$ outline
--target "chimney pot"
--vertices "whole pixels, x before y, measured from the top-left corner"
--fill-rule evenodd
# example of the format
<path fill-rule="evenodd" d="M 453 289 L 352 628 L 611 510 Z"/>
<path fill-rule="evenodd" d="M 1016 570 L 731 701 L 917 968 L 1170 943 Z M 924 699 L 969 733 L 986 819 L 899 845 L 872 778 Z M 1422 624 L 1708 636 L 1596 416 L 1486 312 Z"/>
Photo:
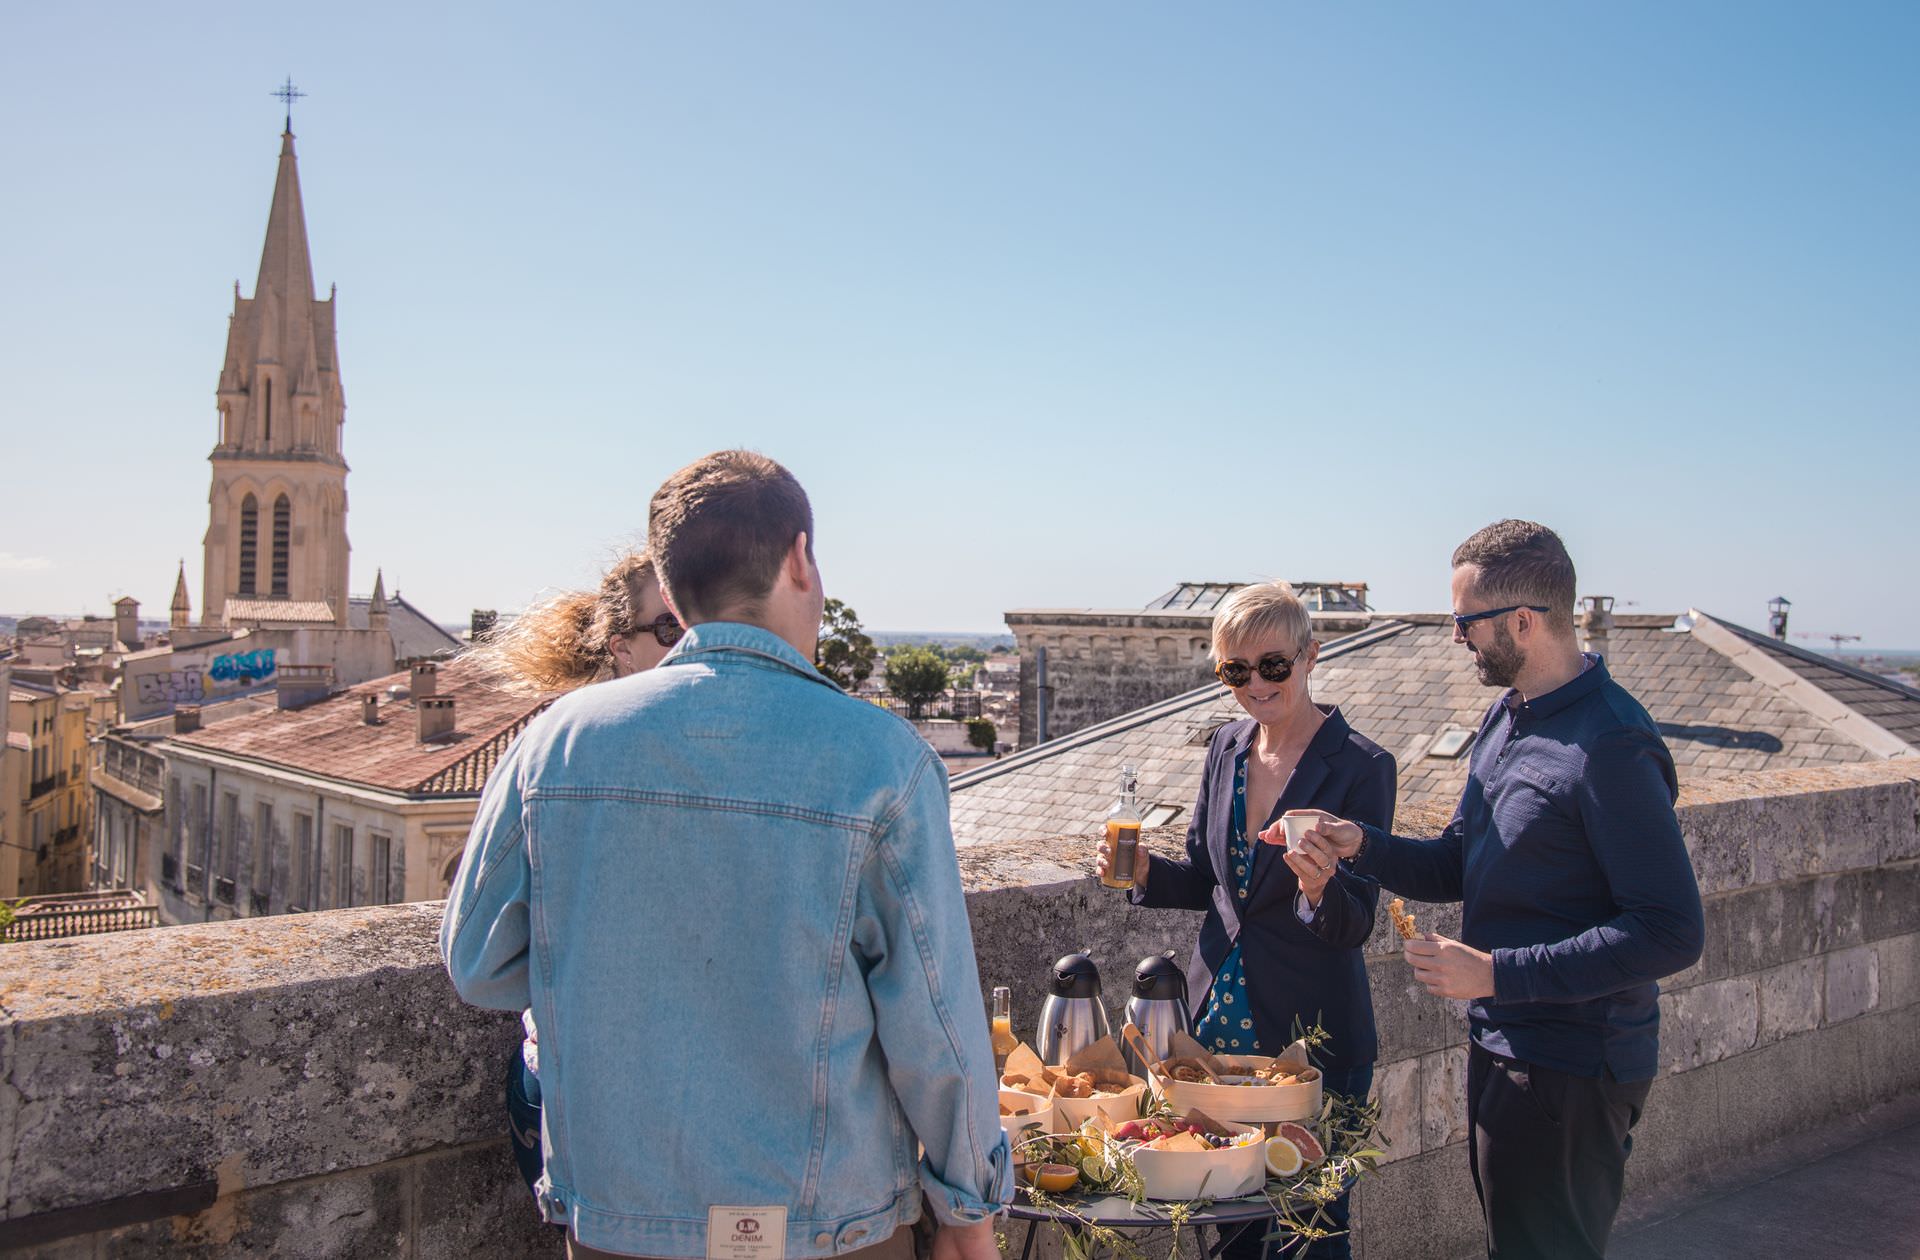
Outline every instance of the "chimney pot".
<path fill-rule="evenodd" d="M 437 665 L 432 662 L 421 662 L 413 665 L 410 672 L 410 693 L 417 700 L 437 695 Z"/>
<path fill-rule="evenodd" d="M 418 741 L 426 742 L 452 734 L 455 729 L 455 702 L 453 697 L 417 696 L 415 702 L 418 726 Z"/>
<path fill-rule="evenodd" d="M 1582 651 L 1604 656 L 1608 650 L 1610 631 L 1613 625 L 1612 608 L 1615 601 L 1613 596 L 1587 596 L 1582 599 L 1582 611 L 1580 621 Z"/>
<path fill-rule="evenodd" d="M 362 695 L 362 722 L 370 725 L 379 723 L 379 698 L 377 693 Z"/>

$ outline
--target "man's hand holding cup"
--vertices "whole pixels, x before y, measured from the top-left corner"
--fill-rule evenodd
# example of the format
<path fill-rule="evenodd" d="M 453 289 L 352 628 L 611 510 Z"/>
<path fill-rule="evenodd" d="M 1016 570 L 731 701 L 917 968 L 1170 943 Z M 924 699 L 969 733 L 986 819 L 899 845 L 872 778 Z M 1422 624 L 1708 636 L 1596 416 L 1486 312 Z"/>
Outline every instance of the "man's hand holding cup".
<path fill-rule="evenodd" d="M 1300 888 L 1310 905 L 1318 906 L 1341 858 L 1351 856 L 1361 846 L 1358 826 L 1318 810 L 1291 810 L 1259 834 L 1263 842 L 1285 848 L 1284 859 L 1296 875 Z"/>

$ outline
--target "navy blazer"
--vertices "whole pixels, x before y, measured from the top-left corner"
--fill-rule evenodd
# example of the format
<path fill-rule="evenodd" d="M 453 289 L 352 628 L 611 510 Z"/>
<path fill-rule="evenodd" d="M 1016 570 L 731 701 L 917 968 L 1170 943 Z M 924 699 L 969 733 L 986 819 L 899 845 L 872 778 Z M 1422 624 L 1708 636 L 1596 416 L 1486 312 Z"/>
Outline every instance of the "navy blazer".
<path fill-rule="evenodd" d="M 1336 708 L 1323 708 L 1326 718 L 1286 783 L 1270 818 L 1246 820 L 1255 855 L 1249 896 L 1243 904 L 1216 873 L 1230 870 L 1227 859 L 1235 760 L 1246 751 L 1258 729 L 1253 718 L 1227 723 L 1214 733 L 1189 827 L 1185 862 L 1151 855 L 1145 891 L 1129 894 L 1136 905 L 1206 911 L 1197 946 L 1187 970 L 1189 1004 L 1198 1019 L 1215 975 L 1239 940 L 1256 1035 L 1266 1053 L 1277 1053 L 1291 1041 L 1296 1017 L 1304 1028 L 1318 1022 L 1331 1037 L 1316 1057 L 1330 1071 L 1373 1063 L 1379 1048 L 1362 950 L 1374 927 L 1379 884 L 1339 863 L 1311 924 L 1303 923 L 1294 909 L 1299 884 L 1281 849 L 1261 842 L 1257 833 L 1288 809 L 1319 808 L 1341 818 L 1389 828 L 1396 798 L 1396 766 L 1392 755 L 1353 731 Z"/>

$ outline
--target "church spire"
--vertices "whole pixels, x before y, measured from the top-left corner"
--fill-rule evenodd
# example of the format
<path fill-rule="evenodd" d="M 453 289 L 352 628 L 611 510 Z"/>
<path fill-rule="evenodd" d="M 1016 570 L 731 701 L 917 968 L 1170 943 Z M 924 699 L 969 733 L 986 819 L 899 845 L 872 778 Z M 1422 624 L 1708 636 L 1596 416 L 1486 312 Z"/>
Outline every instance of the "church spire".
<path fill-rule="evenodd" d="M 175 628 L 184 628 L 190 625 L 190 603 L 188 590 L 184 575 L 184 560 L 182 558 L 170 609 L 170 627 Z"/>
<path fill-rule="evenodd" d="M 271 298 L 280 317 L 278 328 L 266 331 L 278 341 L 279 358 L 292 361 L 312 338 L 310 312 L 315 294 L 292 132 L 283 133 L 277 175 L 253 301 L 258 302 Z"/>
<path fill-rule="evenodd" d="M 349 549 L 345 526 L 344 400 L 339 375 L 334 299 L 316 299 L 293 135 L 284 131 L 255 292 L 249 298 L 236 293 L 215 400 L 221 417 L 219 440 L 210 456 L 213 467 L 201 613 L 204 624 L 224 624 L 228 599 L 280 598 L 327 605 L 339 627 L 347 626 Z"/>

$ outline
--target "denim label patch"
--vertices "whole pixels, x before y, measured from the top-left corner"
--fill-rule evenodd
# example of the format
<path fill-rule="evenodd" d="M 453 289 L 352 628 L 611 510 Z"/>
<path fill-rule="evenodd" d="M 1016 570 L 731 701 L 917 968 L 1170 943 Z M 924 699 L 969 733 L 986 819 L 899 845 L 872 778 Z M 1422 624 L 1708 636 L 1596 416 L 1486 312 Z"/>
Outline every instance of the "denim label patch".
<path fill-rule="evenodd" d="M 787 1209 L 783 1207 L 749 1207 L 713 1206 L 709 1212 L 707 1260 L 784 1260 Z"/>

